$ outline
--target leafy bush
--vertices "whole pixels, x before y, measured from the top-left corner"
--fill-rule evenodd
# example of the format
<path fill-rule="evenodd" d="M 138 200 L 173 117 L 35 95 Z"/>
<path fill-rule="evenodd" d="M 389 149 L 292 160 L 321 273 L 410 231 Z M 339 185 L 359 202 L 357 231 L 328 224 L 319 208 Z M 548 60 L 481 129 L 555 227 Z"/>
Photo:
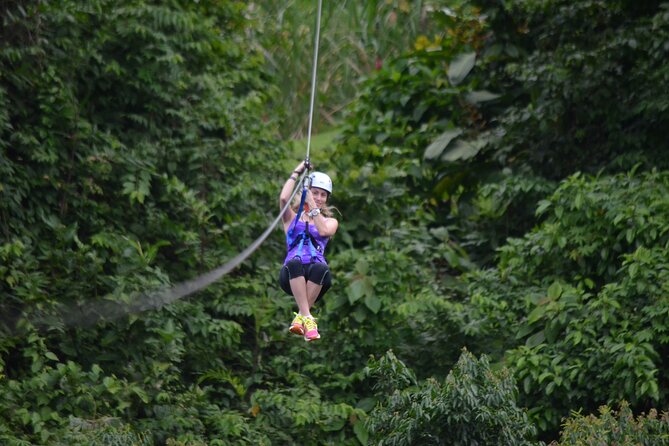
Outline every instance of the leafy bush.
<path fill-rule="evenodd" d="M 535 432 L 524 411 L 516 405 L 516 388 L 511 374 L 505 369 L 493 372 L 485 355 L 477 360 L 473 355 L 465 350 L 455 366 L 443 383 L 433 379 L 418 383 L 413 372 L 409 369 L 389 351 L 379 359 L 370 359 L 368 373 L 374 380 L 380 401 L 371 413 L 367 422 L 371 435 L 371 443 L 381 445 L 512 445 L 533 445 L 531 438 Z"/>
<path fill-rule="evenodd" d="M 348 219 L 342 230 L 354 235 L 360 247 L 399 220 L 420 221 L 431 199 L 441 200 L 444 174 L 434 170 L 433 162 L 424 162 L 425 149 L 444 132 L 453 131 L 470 126 L 472 135 L 477 135 L 476 127 L 479 117 L 477 105 L 470 103 L 464 98 L 481 88 L 479 78 L 470 73 L 473 65 L 457 61 L 472 55 L 472 51 L 479 43 L 483 32 L 475 15 L 469 8 L 463 7 L 456 19 L 436 9 L 429 15 L 440 31 L 432 40 L 424 36 L 417 41 L 415 50 L 393 60 L 363 83 L 357 99 L 351 106 L 342 130 L 341 143 L 336 148 L 332 158 L 334 170 L 343 174 L 337 180 L 342 188 L 340 209 L 344 215 L 358 215 L 358 209 L 365 209 L 364 216 Z M 449 66 L 458 66 L 458 75 L 468 81 L 455 85 L 449 77 Z M 458 184 L 464 181 L 460 176 Z"/>
<path fill-rule="evenodd" d="M 531 415 L 541 429 L 555 432 L 561 417 L 578 408 L 590 411 L 605 403 L 627 400 L 636 408 L 667 405 L 666 383 L 669 377 L 666 360 L 669 346 L 667 319 L 669 304 L 667 300 L 669 225 L 666 196 L 669 185 L 669 176 L 666 172 L 632 173 L 625 175 L 594 177 L 575 175 L 564 181 L 551 197 L 540 204 L 538 210 L 546 220 L 523 238 L 511 240 L 500 249 L 498 269 L 466 275 L 472 305 L 467 317 L 479 327 L 473 334 L 481 338 L 501 336 L 506 347 L 518 345 L 507 352 L 504 361 L 513 370 L 521 389 L 521 401 L 529 406 Z"/>
<path fill-rule="evenodd" d="M 410 366 L 420 371 L 419 376 L 445 376 L 458 357 L 458 352 L 441 349 L 441 345 L 464 342 L 459 335 L 460 318 L 456 317 L 448 286 L 454 282 L 454 276 L 473 267 L 465 255 L 450 239 L 448 232 L 442 228 L 430 229 L 422 222 L 418 224 L 402 223 L 388 229 L 388 235 L 379 235 L 365 248 L 340 250 L 331 262 L 337 285 L 327 296 L 323 311 L 322 322 L 338 345 L 338 365 L 351 372 L 363 365 L 370 354 L 391 349 L 399 353 Z"/>
<path fill-rule="evenodd" d="M 431 11 L 446 3 L 442 0 L 413 2 L 406 0 L 392 1 L 373 0 L 364 2 L 323 2 L 320 35 L 319 60 L 316 107 L 313 125 L 316 132 L 338 123 L 347 110 L 347 106 L 355 97 L 361 81 L 391 62 L 396 57 L 411 48 L 419 35 L 424 39 L 434 33 L 442 34 L 438 22 L 433 21 Z M 270 73 L 276 77 L 276 84 L 280 86 L 281 92 L 275 99 L 274 108 L 281 111 L 286 124 L 281 127 L 281 132 L 287 138 L 306 134 L 312 69 L 317 2 L 298 0 L 285 2 L 258 1 L 250 11 L 257 20 L 252 33 L 264 47 Z"/>
<path fill-rule="evenodd" d="M 623 401 L 617 412 L 606 406 L 599 407 L 599 416 L 575 414 L 568 418 L 564 423 L 563 429 L 560 435 L 560 442 L 551 443 L 551 446 L 604 446 L 608 445 L 631 446 L 665 446 L 669 444 L 669 416 L 666 412 L 659 415 L 655 409 L 651 409 L 647 415 L 643 414 L 635 418 L 628 404 Z"/>
<path fill-rule="evenodd" d="M 0 405 L 3 422 L 9 425 L 7 441 L 45 443 L 66 431 L 68 414 L 85 420 L 116 417 L 150 432 L 159 442 L 193 433 L 193 441 L 208 441 L 206 431 L 228 412 L 207 404 L 205 393 L 194 384 L 199 375 L 246 358 L 238 351 L 248 314 L 237 308 L 254 306 L 244 299 L 257 298 L 257 289 L 267 288 L 263 280 L 226 284 L 203 292 L 204 299 L 178 303 L 164 310 L 125 318 L 103 313 L 111 302 L 124 307 L 147 291 L 187 279 L 220 264 L 257 236 L 273 214 L 265 205 L 275 200 L 274 162 L 283 158 L 282 147 L 271 137 L 276 122 L 264 115 L 264 105 L 273 91 L 263 70 L 263 58 L 241 37 L 245 25 L 244 2 L 138 2 L 60 0 L 46 3 L 10 2 L 1 9 L 0 155 L 0 306 L 2 317 L 0 384 L 6 397 Z M 278 238 L 267 243 L 268 252 L 281 252 Z M 79 312 L 79 304 L 98 309 L 100 314 Z M 270 260 L 256 259 L 258 269 Z M 231 412 L 245 404 L 235 400 Z M 113 319 L 96 325 L 99 317 Z"/>
<path fill-rule="evenodd" d="M 154 444 L 150 435 L 134 432 L 127 426 L 119 426 L 118 420 L 98 420 L 90 421 L 72 418 L 70 421 L 69 431 L 62 439 L 53 444 L 60 446 L 151 446 Z"/>
<path fill-rule="evenodd" d="M 516 0 L 501 3 L 491 0 L 473 0 L 485 12 L 491 32 L 482 53 L 493 82 L 505 93 L 505 109 L 490 123 L 500 128 L 503 136 L 490 146 L 491 154 L 513 169 L 525 164 L 540 176 L 558 180 L 578 171 L 594 173 L 604 168 L 614 171 L 626 170 L 633 163 L 643 160 L 648 167 L 667 166 L 665 143 L 661 135 L 669 117 L 665 100 L 650 92 L 666 89 L 667 67 L 663 62 L 669 50 L 664 46 L 669 32 L 669 17 L 664 3 L 660 2 L 545 0 L 536 1 Z"/>

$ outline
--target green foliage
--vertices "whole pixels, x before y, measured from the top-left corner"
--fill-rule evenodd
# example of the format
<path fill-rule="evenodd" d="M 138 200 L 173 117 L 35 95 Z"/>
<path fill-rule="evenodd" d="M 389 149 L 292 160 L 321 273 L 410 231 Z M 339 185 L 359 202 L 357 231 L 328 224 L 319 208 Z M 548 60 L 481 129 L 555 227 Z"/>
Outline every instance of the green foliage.
<path fill-rule="evenodd" d="M 467 247 L 472 258 L 480 264 L 490 264 L 492 251 L 503 243 L 505 238 L 520 236 L 537 222 L 531 215 L 536 203 L 556 181 L 574 172 L 625 171 L 633 164 L 642 163 L 643 168 L 667 165 L 665 142 L 661 135 L 667 119 L 663 96 L 651 93 L 666 81 L 664 58 L 667 24 L 666 10 L 651 2 L 606 2 L 595 0 L 575 3 L 561 0 L 496 2 L 481 0 L 468 2 L 456 11 L 457 18 L 442 22 L 449 36 L 462 36 L 457 23 L 466 24 L 470 35 L 446 46 L 451 54 L 445 55 L 433 50 L 438 62 L 450 61 L 449 68 L 440 73 L 452 90 L 424 90 L 439 83 L 426 81 L 423 74 L 400 76 L 416 95 L 417 101 L 431 101 L 441 106 L 426 113 L 433 118 L 425 130 L 428 141 L 422 141 L 430 171 L 422 170 L 417 190 L 405 189 L 408 194 L 426 190 L 432 181 L 432 203 L 439 206 L 455 239 Z M 387 128 L 407 128 L 401 115 L 384 107 L 381 101 L 394 95 L 409 97 L 398 84 L 377 90 L 378 103 L 363 109 L 379 115 L 378 122 L 394 122 L 379 128 L 372 120 L 358 119 L 354 127 L 357 133 L 365 133 L 368 127 L 374 137 L 389 134 Z M 499 184 L 515 194 L 507 194 L 494 221 L 489 220 L 490 203 L 478 188 Z M 350 163 L 363 166 L 371 156 L 350 137 L 348 146 L 367 157 Z M 354 185 L 357 191 L 363 191 L 369 177 L 361 175 Z M 411 179 L 412 167 L 403 168 L 397 177 Z M 467 9 L 469 3 L 480 6 L 483 10 Z M 411 99 L 412 111 L 423 112 Z M 417 125 L 405 135 L 419 134 Z M 388 161 L 388 151 L 376 150 Z M 402 203 L 399 208 L 412 208 L 412 203 Z M 410 139 L 406 138 L 401 147 L 410 147 Z M 524 185 L 521 192 L 519 181 L 512 178 L 522 178 Z M 371 172 L 383 171 L 372 164 Z M 405 150 L 404 159 L 411 159 Z"/>
<path fill-rule="evenodd" d="M 496 120 L 504 136 L 491 147 L 495 157 L 508 166 L 529 165 L 536 174 L 557 180 L 577 171 L 596 172 L 603 167 L 620 171 L 641 160 L 652 166 L 667 166 L 662 133 L 668 118 L 665 99 L 651 92 L 663 90 L 666 81 L 665 46 L 669 24 L 665 6 L 660 2 L 603 1 L 591 0 L 576 3 L 563 0 L 533 1 L 516 0 L 502 3 L 485 0 L 475 0 L 486 12 L 493 32 L 482 53 L 494 83 L 508 93 L 506 107 Z"/>
<path fill-rule="evenodd" d="M 279 230 L 259 252 L 219 283 L 159 310 L 119 317 L 107 313 L 110 308 L 132 308 L 150 291 L 190 279 L 225 262 L 255 238 L 274 215 L 277 190 L 295 150 L 276 141 L 275 133 L 295 133 L 276 104 L 285 100 L 298 123 L 310 71 L 313 4 L 268 2 L 59 0 L 50 2 L 7 2 L 0 11 L 0 394 L 0 441 L 7 444 L 163 444 L 184 446 L 287 443 L 342 444 L 530 444 L 535 429 L 555 440 L 561 417 L 628 400 L 635 411 L 667 406 L 669 344 L 667 178 L 665 167 L 667 9 L 652 2 L 481 1 L 461 2 L 326 2 L 319 109 L 335 117 L 357 84 L 362 88 L 325 160 L 322 151 L 334 135 L 323 135 L 313 161 L 334 175 L 341 225 L 328 253 L 335 283 L 317 309 L 323 342 L 309 345 L 285 332 L 294 303 L 275 283 L 284 244 Z M 624 405 L 620 415 L 568 418 L 561 441 L 628 441 L 664 441 L 666 420 L 652 414 L 633 421 Z M 487 356 L 458 355 L 462 346 Z M 389 350 L 396 352 L 376 360 L 367 357 Z M 287 76 L 276 88 L 269 82 Z"/>
<path fill-rule="evenodd" d="M 436 195 L 441 198 L 444 176 L 433 170 L 433 163 L 424 163 L 426 147 L 430 158 L 437 158 L 446 147 L 445 132 L 459 132 L 461 128 L 470 127 L 466 136 L 477 135 L 476 125 L 480 118 L 475 104 L 468 103 L 464 97 L 479 89 L 477 77 L 469 74 L 468 83 L 453 85 L 449 79 L 449 63 L 456 64 L 459 56 L 471 53 L 471 48 L 479 44 L 481 30 L 473 12 L 463 6 L 460 17 L 455 18 L 435 12 L 430 17 L 442 31 L 433 39 L 424 38 L 416 43 L 416 50 L 393 61 L 364 83 L 356 101 L 351 107 L 340 137 L 342 142 L 335 150 L 333 161 L 336 172 L 347 172 L 336 180 L 344 188 L 340 209 L 344 215 L 356 215 L 357 209 L 365 209 L 364 219 L 349 218 L 342 230 L 355 233 L 358 240 L 366 242 L 399 220 L 421 220 L 422 210 Z M 471 66 L 459 70 L 461 76 L 468 75 Z M 442 145 L 434 146 L 436 139 Z"/>
<path fill-rule="evenodd" d="M 294 444 L 304 442 L 315 444 L 346 444 L 351 445 L 366 444 L 359 439 L 367 432 L 363 429 L 361 418 L 365 417 L 365 412 L 350 406 L 349 404 L 323 401 L 320 389 L 314 384 L 305 381 L 299 382 L 294 382 L 300 378 L 296 376 L 292 378 L 294 386 L 283 390 L 278 388 L 257 391 L 252 398 L 253 410 L 255 418 L 254 423 L 263 427 L 269 433 L 273 443 L 278 442 L 288 444 Z"/>
<path fill-rule="evenodd" d="M 5 398 L 1 406 L 9 442 L 48 442 L 68 435 L 92 438 L 98 434 L 77 432 L 66 423 L 68 414 L 84 420 L 119 418 L 150 433 L 158 441 L 207 441 L 222 421 L 245 404 L 234 400 L 221 409 L 207 402 L 208 396 L 193 383 L 204 373 L 247 359 L 239 352 L 245 318 L 226 302 L 236 295 L 239 306 L 251 307 L 248 301 L 264 284 L 259 280 L 240 289 L 232 284 L 206 291 L 204 299 L 177 304 L 163 311 L 95 325 L 97 314 L 59 313 L 53 303 L 71 311 L 79 303 L 96 306 L 102 313 L 110 301 L 121 305 L 145 292 L 186 279 L 222 263 L 257 235 L 272 215 L 265 205 L 276 198 L 271 164 L 282 156 L 280 144 L 269 144 L 275 121 L 264 118 L 264 106 L 271 91 L 259 55 L 240 37 L 245 25 L 242 2 L 173 2 L 61 1 L 26 5 L 14 3 L 2 8 L 0 151 L 0 233 L 0 304 L 4 328 L 0 346 Z"/>
<path fill-rule="evenodd" d="M 332 126 L 341 120 L 349 103 L 354 100 L 359 88 L 360 81 L 390 63 L 395 57 L 412 48 L 417 38 L 441 33 L 438 24 L 426 19 L 427 12 L 447 3 L 443 1 L 410 1 L 406 0 L 388 1 L 376 0 L 363 2 L 349 1 L 323 2 L 320 36 L 317 94 L 314 125 L 316 131 Z M 264 1 L 256 2 L 253 12 L 257 22 L 253 30 L 264 48 L 270 71 L 276 78 L 276 84 L 281 87 L 281 92 L 275 99 L 275 109 L 287 111 L 285 118 L 286 124 L 282 128 L 283 137 L 305 136 L 307 130 L 316 20 L 317 1 L 292 0 L 286 2 Z"/>
<path fill-rule="evenodd" d="M 473 193 L 461 186 L 451 197 L 452 221 L 451 232 L 453 236 L 467 252 L 471 258 L 481 265 L 489 265 L 493 263 L 495 251 L 504 244 L 508 238 L 522 236 L 538 222 L 530 203 L 537 203 L 555 189 L 555 183 L 527 172 L 514 172 L 505 168 L 500 174 L 491 175 L 486 181 L 478 185 Z"/>
<path fill-rule="evenodd" d="M 333 161 L 337 172 L 345 171 L 346 175 L 335 179 L 344 186 L 341 208 L 343 215 L 355 215 L 357 209 L 365 208 L 365 218 L 360 221 L 349 218 L 342 231 L 352 231 L 359 240 L 366 241 L 396 222 L 423 218 L 422 209 L 434 210 L 437 218 L 434 224 L 448 227 L 454 241 L 467 248 L 472 259 L 480 263 L 491 262 L 491 252 L 509 236 L 520 236 L 534 224 L 533 205 L 554 187 L 553 181 L 534 174 L 527 164 L 505 168 L 505 163 L 496 155 L 494 148 L 502 133 L 492 125 L 500 111 L 501 96 L 491 90 L 500 88 L 482 72 L 491 61 L 485 50 L 487 26 L 479 11 L 465 3 L 447 14 L 438 9 L 430 17 L 441 30 L 433 40 L 425 38 L 416 40 L 415 50 L 390 63 L 363 84 L 359 97 L 350 109 Z"/>
<path fill-rule="evenodd" d="M 6 379 L 0 383 L 4 397 L 3 406 L 12 409 L 4 416 L 4 422 L 13 427 L 14 439 L 7 434 L 7 440 L 18 440 L 22 434 L 29 434 L 42 444 L 58 441 L 58 430 L 68 428 L 68 433 L 65 437 L 71 440 L 96 426 L 101 428 L 94 432 L 89 435 L 102 441 L 117 434 L 119 438 L 123 437 L 122 432 L 115 429 L 105 429 L 106 422 L 83 421 L 92 418 L 113 418 L 126 416 L 134 412 L 131 408 L 140 404 L 149 402 L 149 398 L 144 388 L 136 383 L 112 375 L 108 375 L 96 364 L 87 372 L 73 362 L 59 363 L 57 356 L 47 350 L 41 358 L 33 349 L 27 348 L 24 354 L 32 358 L 33 375 L 22 380 Z M 33 335 L 30 340 L 43 347 L 43 342 Z M 130 442 L 136 436 L 124 429 Z M 42 364 L 42 359 L 48 359 L 50 365 Z"/>
<path fill-rule="evenodd" d="M 506 332 L 505 345 L 521 344 L 507 352 L 505 361 L 514 371 L 522 390 L 522 401 L 532 408 L 530 412 L 542 430 L 556 429 L 560 419 L 576 407 L 593 412 L 601 402 L 614 403 L 625 399 L 638 408 L 667 404 L 665 385 L 669 372 L 665 361 L 668 342 L 666 318 L 669 310 L 665 289 L 668 259 L 666 255 L 669 232 L 665 199 L 669 178 L 665 172 L 652 172 L 597 178 L 575 175 L 564 181 L 549 199 L 541 203 L 538 210 L 545 218 L 545 222 L 521 239 L 512 239 L 501 249 L 498 270 L 469 275 L 472 303 L 479 309 L 469 314 L 472 321 L 482 321 L 474 335 L 482 337 Z"/>
<path fill-rule="evenodd" d="M 381 445 L 409 445 L 413 444 L 458 445 L 487 444 L 530 445 L 534 430 L 523 410 L 516 406 L 516 391 L 513 379 L 507 370 L 493 371 L 486 357 L 476 358 L 465 350 L 455 366 L 443 383 L 434 379 L 418 382 L 413 374 L 392 352 L 388 352 L 378 360 L 371 358 L 367 371 L 374 380 L 380 401 L 370 414 L 367 424 L 371 433 L 371 443 Z"/>
<path fill-rule="evenodd" d="M 628 404 L 623 401 L 619 411 L 614 411 L 606 406 L 599 407 L 599 416 L 574 414 L 565 421 L 563 430 L 560 436 L 560 442 L 551 443 L 552 446 L 566 445 L 575 446 L 609 445 L 632 446 L 642 445 L 647 446 L 663 446 L 669 444 L 669 417 L 666 412 L 659 415 L 655 409 L 651 409 L 647 415 L 643 414 L 635 418 Z"/>
<path fill-rule="evenodd" d="M 338 361 L 341 366 L 350 364 L 354 368 L 365 361 L 367 357 L 381 350 L 393 349 L 402 355 L 410 366 L 420 371 L 421 376 L 445 376 L 450 368 L 457 360 L 457 352 L 441 348 L 442 345 L 464 342 L 458 335 L 461 320 L 456 316 L 455 304 L 449 296 L 448 285 L 453 283 L 455 275 L 472 267 L 465 254 L 451 242 L 448 232 L 442 229 L 427 230 L 424 226 L 404 223 L 390 229 L 388 235 L 378 236 L 366 248 L 341 250 L 331 262 L 333 270 L 337 272 L 337 286 L 328 293 L 322 320 L 332 332 L 333 342 L 338 343 Z"/>
<path fill-rule="evenodd" d="M 60 442 L 63 446 L 68 445 L 113 446 L 151 446 L 154 444 L 150 436 L 146 434 L 136 433 L 127 426 L 118 426 L 118 422 L 114 420 L 99 420 L 89 421 L 73 418 L 70 421 L 70 430 Z"/>

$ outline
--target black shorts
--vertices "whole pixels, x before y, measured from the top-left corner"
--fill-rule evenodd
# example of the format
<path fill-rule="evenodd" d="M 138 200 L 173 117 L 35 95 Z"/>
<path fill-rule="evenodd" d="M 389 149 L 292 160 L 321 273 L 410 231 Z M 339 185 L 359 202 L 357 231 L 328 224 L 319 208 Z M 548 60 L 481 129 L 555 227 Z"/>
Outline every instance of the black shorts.
<path fill-rule="evenodd" d="M 309 281 L 323 286 L 316 300 L 319 300 L 331 286 L 331 276 L 329 267 L 323 263 L 313 263 L 303 264 L 300 258 L 296 257 L 285 264 L 281 269 L 279 277 L 279 282 L 283 291 L 292 296 L 290 284 L 290 280 L 297 277 L 304 277 L 306 281 Z"/>

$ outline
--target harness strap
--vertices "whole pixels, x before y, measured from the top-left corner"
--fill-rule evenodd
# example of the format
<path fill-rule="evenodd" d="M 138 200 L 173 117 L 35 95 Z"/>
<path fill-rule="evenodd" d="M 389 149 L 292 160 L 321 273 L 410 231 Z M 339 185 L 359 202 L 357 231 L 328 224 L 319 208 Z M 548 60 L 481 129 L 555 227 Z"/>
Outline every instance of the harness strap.
<path fill-rule="evenodd" d="M 308 230 L 308 222 L 307 227 L 304 232 L 303 232 L 293 239 L 289 244 L 289 250 L 294 248 L 299 242 L 304 243 L 305 240 L 309 241 L 312 246 L 315 247 L 315 250 L 321 252 L 322 250 L 321 246 L 320 246 L 315 238 Z M 300 249 L 301 252 L 301 246 Z"/>
<path fill-rule="evenodd" d="M 305 222 L 305 228 L 303 232 L 297 236 L 294 234 L 296 226 L 304 210 L 306 194 L 309 187 L 309 182 L 305 177 L 301 199 L 295 218 L 287 234 L 289 239 L 289 249 L 293 249 L 299 242 L 297 253 L 301 254 L 304 247 L 305 240 L 309 245 L 311 259 L 316 257 L 316 251 L 322 252 L 322 249 L 314 237 L 309 231 L 309 223 Z"/>
<path fill-rule="evenodd" d="M 293 222 L 292 226 L 289 230 L 288 234 L 292 237 L 292 235 L 296 225 L 300 218 L 304 208 L 304 206 L 307 190 L 306 183 L 302 193 L 300 202 L 296 216 Z"/>

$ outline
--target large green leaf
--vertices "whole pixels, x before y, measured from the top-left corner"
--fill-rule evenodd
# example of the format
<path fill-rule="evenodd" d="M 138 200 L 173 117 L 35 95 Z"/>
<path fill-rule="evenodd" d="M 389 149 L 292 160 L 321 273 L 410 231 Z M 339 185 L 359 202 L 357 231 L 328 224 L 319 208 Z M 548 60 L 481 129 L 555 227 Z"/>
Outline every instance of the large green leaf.
<path fill-rule="evenodd" d="M 469 52 L 458 55 L 451 63 L 448 70 L 448 78 L 451 84 L 455 86 L 460 84 L 466 77 L 474 66 L 476 59 L 476 52 Z"/>
<path fill-rule="evenodd" d="M 349 285 L 348 289 L 348 298 L 350 303 L 353 304 L 361 298 L 365 296 L 369 296 L 373 295 L 373 288 L 371 280 L 369 277 L 364 277 L 354 281 Z"/>
<path fill-rule="evenodd" d="M 362 421 L 358 420 L 353 426 L 353 429 L 356 436 L 360 443 L 360 444 L 364 445 L 368 444 L 369 433 Z"/>
<path fill-rule="evenodd" d="M 485 140 L 478 139 L 480 140 L 468 141 L 460 140 L 456 141 L 452 148 L 447 151 L 441 158 L 444 161 L 452 162 L 462 160 L 466 160 L 476 156 L 485 143 Z"/>
<path fill-rule="evenodd" d="M 379 311 L 381 307 L 381 302 L 380 300 L 377 296 L 373 295 L 369 295 L 364 299 L 365 304 L 373 313 L 377 314 Z"/>
<path fill-rule="evenodd" d="M 458 128 L 450 129 L 444 132 L 438 137 L 429 145 L 425 151 L 424 158 L 427 159 L 433 159 L 439 157 L 443 152 L 446 147 L 456 138 L 462 134 L 462 129 Z"/>

